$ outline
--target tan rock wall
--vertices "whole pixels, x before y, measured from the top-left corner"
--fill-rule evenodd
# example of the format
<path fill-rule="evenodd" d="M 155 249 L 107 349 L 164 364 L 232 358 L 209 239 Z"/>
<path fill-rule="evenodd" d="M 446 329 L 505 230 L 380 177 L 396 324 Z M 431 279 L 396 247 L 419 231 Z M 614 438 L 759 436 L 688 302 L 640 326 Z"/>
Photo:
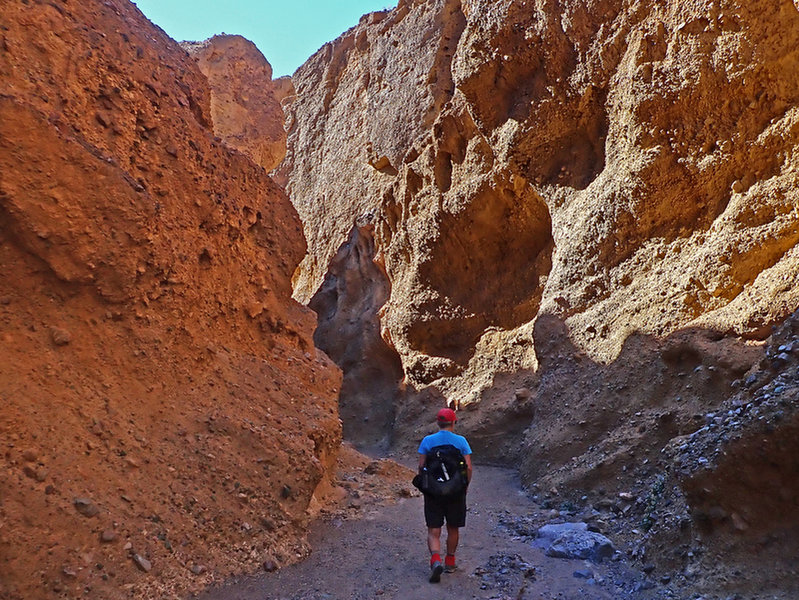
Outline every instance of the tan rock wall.
<path fill-rule="evenodd" d="M 383 339 L 399 353 L 405 378 L 396 388 L 393 441 L 410 456 L 443 404 L 461 408 L 458 429 L 470 438 L 477 461 L 497 459 L 519 466 L 523 481 L 551 507 L 622 507 L 613 499 L 629 498 L 618 535 L 639 554 L 691 579 L 696 560 L 673 549 L 706 542 L 708 579 L 685 583 L 721 596 L 766 590 L 792 597 L 782 574 L 794 570 L 795 535 L 770 507 L 793 505 L 796 487 L 784 477 L 796 462 L 787 457 L 795 431 L 795 383 L 787 374 L 761 373 L 780 418 L 744 418 L 741 437 L 728 440 L 707 425 L 752 399 L 744 392 L 764 355 L 764 340 L 799 304 L 799 12 L 795 2 L 568 0 L 407 0 L 392 11 L 371 16 L 311 58 L 294 76 L 297 98 L 288 99 L 288 152 L 279 174 L 304 223 L 309 253 L 294 278 L 295 296 L 307 301 L 331 272 L 346 283 L 338 257 L 355 222 L 374 226 L 375 262 L 387 273 L 391 293 L 379 314 Z M 737 457 L 709 465 L 707 446 L 719 455 L 748 458 L 744 483 L 736 480 Z M 676 476 L 671 446 L 682 448 L 692 480 Z M 751 558 L 757 532 L 768 531 L 774 541 L 768 553 Z M 353 353 L 363 340 L 338 338 Z M 727 577 L 743 571 L 753 575 L 745 584 Z M 700 516 L 714 513 L 711 536 Z M 368 373 L 370 362 L 344 374 Z M 790 506 L 787 526 L 795 526 L 795 510 Z"/>
<path fill-rule="evenodd" d="M 285 88 L 286 77 L 273 82 L 271 66 L 253 43 L 238 35 L 217 35 L 203 42 L 185 42 L 181 45 L 197 60 L 201 72 L 207 77 L 210 90 L 210 110 L 214 133 L 230 145 L 248 156 L 255 162 L 270 171 L 281 162 L 285 154 L 286 135 L 283 126 L 284 115 L 279 102 L 292 91 Z"/>
<path fill-rule="evenodd" d="M 759 339 L 796 304 L 797 160 L 799 85 L 796 77 L 799 12 L 786 0 L 756 7 L 746 3 L 667 2 L 651 5 L 616 2 L 430 1 L 403 2 L 395 11 L 364 18 L 360 25 L 320 51 L 294 75 L 297 98 L 289 104 L 289 151 L 281 172 L 287 179 L 287 189 L 305 224 L 310 251 L 295 279 L 295 294 L 306 299 L 320 285 L 327 264 L 358 217 L 370 214 L 375 224 L 378 259 L 384 263 L 393 288 L 382 318 L 385 338 L 399 351 L 408 381 L 418 387 L 435 383 L 450 400 L 476 401 L 497 372 L 536 367 L 532 323 L 542 313 L 562 318 L 577 349 L 601 365 L 616 359 L 631 334 L 664 337 L 685 327 L 699 327 Z"/>
<path fill-rule="evenodd" d="M 193 60 L 125 0 L 79 2 L 3 2 L 0 41 L 0 305 L 0 490 L 0 597 L 13 599 L 66 597 L 144 598 L 181 596 L 225 575 L 256 569 L 265 561 L 292 562 L 309 550 L 302 538 L 313 491 L 329 477 L 341 437 L 336 402 L 341 372 L 313 346 L 314 314 L 291 300 L 290 277 L 305 251 L 299 218 L 280 188 L 264 175 L 263 168 L 213 138 L 208 87 Z"/>

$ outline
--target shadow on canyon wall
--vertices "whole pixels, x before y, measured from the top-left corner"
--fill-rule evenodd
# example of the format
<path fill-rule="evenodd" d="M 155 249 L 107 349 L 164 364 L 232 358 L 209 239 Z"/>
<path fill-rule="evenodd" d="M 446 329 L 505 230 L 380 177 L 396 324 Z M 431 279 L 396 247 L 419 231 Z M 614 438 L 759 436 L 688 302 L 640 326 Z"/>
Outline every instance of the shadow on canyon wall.
<path fill-rule="evenodd" d="M 386 450 L 390 444 L 394 421 L 394 414 L 403 376 L 401 361 L 396 351 L 385 343 L 380 334 L 379 311 L 389 297 L 390 283 L 385 273 L 374 261 L 375 249 L 372 226 L 368 225 L 355 225 L 331 262 L 323 284 L 309 302 L 309 307 L 318 314 L 318 326 L 314 335 L 315 344 L 329 356 L 342 370 L 344 375 L 339 402 L 344 437 L 363 449 Z"/>

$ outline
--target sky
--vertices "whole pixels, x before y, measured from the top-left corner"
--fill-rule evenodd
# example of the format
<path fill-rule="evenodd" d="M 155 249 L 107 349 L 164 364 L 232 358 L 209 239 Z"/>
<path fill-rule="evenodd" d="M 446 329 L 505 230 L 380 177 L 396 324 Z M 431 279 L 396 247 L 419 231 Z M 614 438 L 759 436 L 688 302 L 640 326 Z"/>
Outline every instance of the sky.
<path fill-rule="evenodd" d="M 202 41 L 218 33 L 239 34 L 254 42 L 273 67 L 273 77 L 290 75 L 325 43 L 332 40 L 357 23 L 363 14 L 396 6 L 397 0 L 133 0 L 139 9 L 151 20 L 175 40 Z"/>

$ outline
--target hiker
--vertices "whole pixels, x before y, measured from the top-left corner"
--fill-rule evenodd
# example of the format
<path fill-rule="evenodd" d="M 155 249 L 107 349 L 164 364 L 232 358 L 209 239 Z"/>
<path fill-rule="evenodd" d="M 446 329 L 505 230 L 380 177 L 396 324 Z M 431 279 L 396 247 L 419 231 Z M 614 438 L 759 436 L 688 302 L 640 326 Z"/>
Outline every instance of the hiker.
<path fill-rule="evenodd" d="M 427 436 L 421 442 L 418 450 L 419 456 L 419 476 L 425 475 L 424 483 L 421 488 L 424 493 L 424 512 L 428 533 L 427 540 L 431 557 L 430 561 L 431 573 L 429 581 L 433 583 L 439 582 L 443 571 L 450 573 L 456 570 L 455 555 L 459 539 L 459 528 L 465 525 L 467 488 L 472 476 L 471 449 L 465 437 L 453 433 L 457 415 L 451 408 L 443 408 L 437 414 L 438 432 Z M 440 538 L 442 527 L 445 521 L 447 530 L 446 555 L 443 565 L 441 559 L 441 545 Z"/>

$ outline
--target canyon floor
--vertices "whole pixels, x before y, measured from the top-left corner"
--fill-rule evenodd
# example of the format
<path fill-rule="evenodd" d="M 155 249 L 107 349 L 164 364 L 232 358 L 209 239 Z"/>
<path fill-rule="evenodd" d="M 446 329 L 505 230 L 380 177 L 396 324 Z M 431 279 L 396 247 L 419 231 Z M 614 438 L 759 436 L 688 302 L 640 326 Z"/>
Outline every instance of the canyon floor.
<path fill-rule="evenodd" d="M 391 504 L 371 504 L 366 497 L 355 513 L 351 507 L 318 520 L 311 530 L 312 555 L 306 560 L 271 573 L 234 579 L 195 597 L 199 600 L 306 600 L 363 599 L 367 598 L 437 600 L 441 598 L 514 599 L 646 600 L 678 597 L 629 564 L 621 547 L 614 559 L 595 564 L 584 561 L 548 557 L 523 534 L 525 528 L 553 521 L 580 520 L 542 508 L 523 491 L 513 470 L 477 464 L 469 496 L 469 510 L 458 553 L 459 567 L 455 573 L 443 575 L 440 584 L 429 584 L 425 530 L 422 513 L 422 499 L 416 492 Z"/>

